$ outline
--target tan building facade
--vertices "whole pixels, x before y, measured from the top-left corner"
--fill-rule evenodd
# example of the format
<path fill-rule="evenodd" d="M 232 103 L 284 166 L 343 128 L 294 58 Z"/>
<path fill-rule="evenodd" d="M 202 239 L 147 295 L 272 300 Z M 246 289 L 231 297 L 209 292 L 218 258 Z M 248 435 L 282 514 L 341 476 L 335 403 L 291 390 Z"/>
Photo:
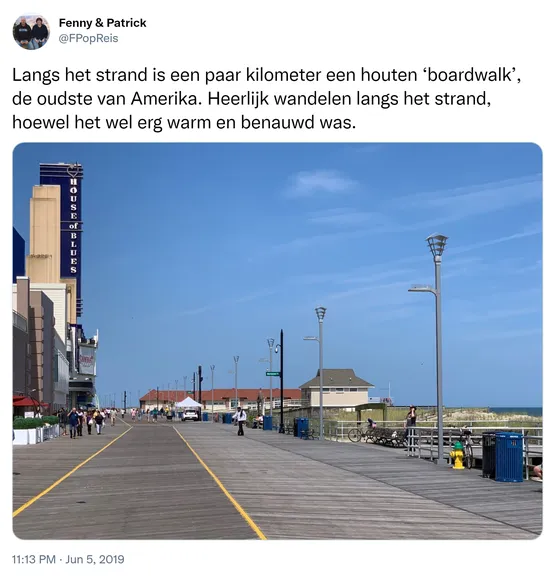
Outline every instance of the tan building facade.
<path fill-rule="evenodd" d="M 40 185 L 34 185 L 30 202 L 30 221 L 29 254 L 26 259 L 26 275 L 31 281 L 33 287 L 50 297 L 56 311 L 56 325 L 53 346 L 56 356 L 53 366 L 54 385 L 51 399 L 59 405 L 63 399 L 65 406 L 84 406 L 92 401 L 95 395 L 96 353 L 98 346 L 98 331 L 94 337 L 86 337 L 79 319 L 82 313 L 81 280 L 81 253 L 82 231 L 81 208 L 81 185 L 84 170 L 80 164 L 40 164 Z"/>
<path fill-rule="evenodd" d="M 55 328 L 54 305 L 48 296 L 41 291 L 31 289 L 29 277 L 18 277 L 12 289 L 14 325 L 13 360 L 14 366 L 13 393 L 27 395 L 35 399 L 48 404 L 52 412 L 62 405 L 55 406 L 55 382 L 57 370 L 57 355 L 55 344 L 57 334 Z"/>
<path fill-rule="evenodd" d="M 16 290 L 12 308 L 13 312 L 13 394 L 22 394 L 27 395 L 31 387 L 31 361 L 29 339 L 29 329 L 30 291 L 28 278 L 24 277 L 17 277 L 15 286 Z"/>
<path fill-rule="evenodd" d="M 61 248 L 61 187 L 54 185 L 40 185 L 33 187 L 33 195 L 30 201 L 30 252 L 26 259 L 26 273 L 33 283 L 60 284 L 65 284 L 67 288 L 67 323 L 77 325 L 77 303 L 76 278 L 60 278 Z"/>
<path fill-rule="evenodd" d="M 375 387 L 372 384 L 356 376 L 354 369 L 323 369 L 323 406 L 337 408 L 353 408 L 359 405 L 368 403 L 368 389 Z M 303 406 L 319 407 L 320 403 L 320 374 L 318 370 L 315 377 L 300 386 Z"/>

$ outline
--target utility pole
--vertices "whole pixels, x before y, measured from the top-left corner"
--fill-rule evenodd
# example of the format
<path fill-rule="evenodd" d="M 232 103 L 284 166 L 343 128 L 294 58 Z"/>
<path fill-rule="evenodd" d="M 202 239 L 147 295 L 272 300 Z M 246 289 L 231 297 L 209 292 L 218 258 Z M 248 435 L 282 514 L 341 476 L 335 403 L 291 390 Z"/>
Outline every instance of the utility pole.
<path fill-rule="evenodd" d="M 202 406 L 202 383 L 203 379 L 202 374 L 202 367 L 200 364 L 198 367 L 198 383 L 199 397 L 199 401 L 198 401 Z"/>
<path fill-rule="evenodd" d="M 184 399 L 187 398 L 187 386 L 186 388 L 187 380 L 187 376 L 184 376 Z"/>
<path fill-rule="evenodd" d="M 285 433 L 284 421 L 283 408 L 283 399 L 284 395 L 283 390 L 283 362 L 284 358 L 283 353 L 283 344 L 284 338 L 283 333 L 283 329 L 281 329 L 280 336 L 280 342 L 275 348 L 276 354 L 279 349 L 280 355 L 280 423 L 278 433 Z"/>
<path fill-rule="evenodd" d="M 272 367 L 274 339 L 272 338 L 267 339 L 269 350 L 269 355 L 270 367 L 269 369 L 271 373 L 273 369 Z M 272 375 L 270 375 L 270 382 L 269 380 L 270 386 L 270 411 L 269 415 L 273 417 L 273 392 Z"/>
<path fill-rule="evenodd" d="M 157 387 L 156 392 L 156 396 L 157 404 L 156 409 L 158 413 L 159 407 L 159 387 Z"/>
<path fill-rule="evenodd" d="M 125 390 L 124 391 L 124 413 L 126 413 L 127 403 L 127 394 Z"/>
<path fill-rule="evenodd" d="M 211 364 L 213 365 L 210 365 L 211 373 L 211 384 L 212 404 L 212 423 L 214 420 L 214 375 L 215 365 Z"/>
<path fill-rule="evenodd" d="M 193 398 L 196 402 L 196 373 L 193 373 L 192 384 L 193 382 Z"/>
<path fill-rule="evenodd" d="M 239 356 L 234 356 L 235 370 L 234 377 L 235 381 L 235 400 L 236 404 L 235 409 L 236 407 L 236 410 L 239 405 L 238 388 L 238 364 Z"/>

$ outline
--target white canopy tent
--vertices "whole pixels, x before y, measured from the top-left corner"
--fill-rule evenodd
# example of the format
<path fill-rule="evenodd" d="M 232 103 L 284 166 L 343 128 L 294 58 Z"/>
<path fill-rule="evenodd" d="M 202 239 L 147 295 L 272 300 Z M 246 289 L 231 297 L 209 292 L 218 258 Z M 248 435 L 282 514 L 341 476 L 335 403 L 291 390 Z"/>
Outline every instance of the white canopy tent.
<path fill-rule="evenodd" d="M 190 397 L 187 397 L 187 398 L 180 402 L 176 403 L 176 408 L 199 408 L 203 406 L 199 403 L 195 401 Z"/>

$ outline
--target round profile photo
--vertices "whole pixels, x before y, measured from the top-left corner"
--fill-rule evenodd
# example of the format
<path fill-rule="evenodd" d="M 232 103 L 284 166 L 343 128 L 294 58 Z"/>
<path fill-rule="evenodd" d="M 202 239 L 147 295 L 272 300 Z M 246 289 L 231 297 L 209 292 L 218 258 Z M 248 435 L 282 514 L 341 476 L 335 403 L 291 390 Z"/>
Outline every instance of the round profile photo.
<path fill-rule="evenodd" d="M 26 15 L 18 18 L 13 27 L 13 35 L 17 44 L 24 49 L 29 50 L 35 50 L 40 48 L 45 45 L 49 37 L 50 32 L 48 23 L 41 15 Z"/>

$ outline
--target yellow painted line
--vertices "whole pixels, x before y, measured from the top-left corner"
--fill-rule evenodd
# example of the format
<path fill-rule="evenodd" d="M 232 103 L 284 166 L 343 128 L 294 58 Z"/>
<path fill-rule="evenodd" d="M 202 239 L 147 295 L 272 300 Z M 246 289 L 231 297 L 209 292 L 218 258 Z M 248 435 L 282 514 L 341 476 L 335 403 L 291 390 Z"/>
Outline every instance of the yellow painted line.
<path fill-rule="evenodd" d="M 219 479 L 206 464 L 191 446 L 184 438 L 180 432 L 174 427 L 176 432 L 185 443 L 189 449 L 200 463 L 210 475 L 236 509 L 261 540 L 268 540 L 260 529 L 240 505 L 227 490 L 223 485 Z"/>
<path fill-rule="evenodd" d="M 78 470 L 109 447 L 131 430 L 134 427 L 131 427 L 103 447 L 63 476 L 54 483 L 39 494 L 21 506 L 13 512 L 12 517 L 14 518 L 30 506 L 52 490 Z"/>

